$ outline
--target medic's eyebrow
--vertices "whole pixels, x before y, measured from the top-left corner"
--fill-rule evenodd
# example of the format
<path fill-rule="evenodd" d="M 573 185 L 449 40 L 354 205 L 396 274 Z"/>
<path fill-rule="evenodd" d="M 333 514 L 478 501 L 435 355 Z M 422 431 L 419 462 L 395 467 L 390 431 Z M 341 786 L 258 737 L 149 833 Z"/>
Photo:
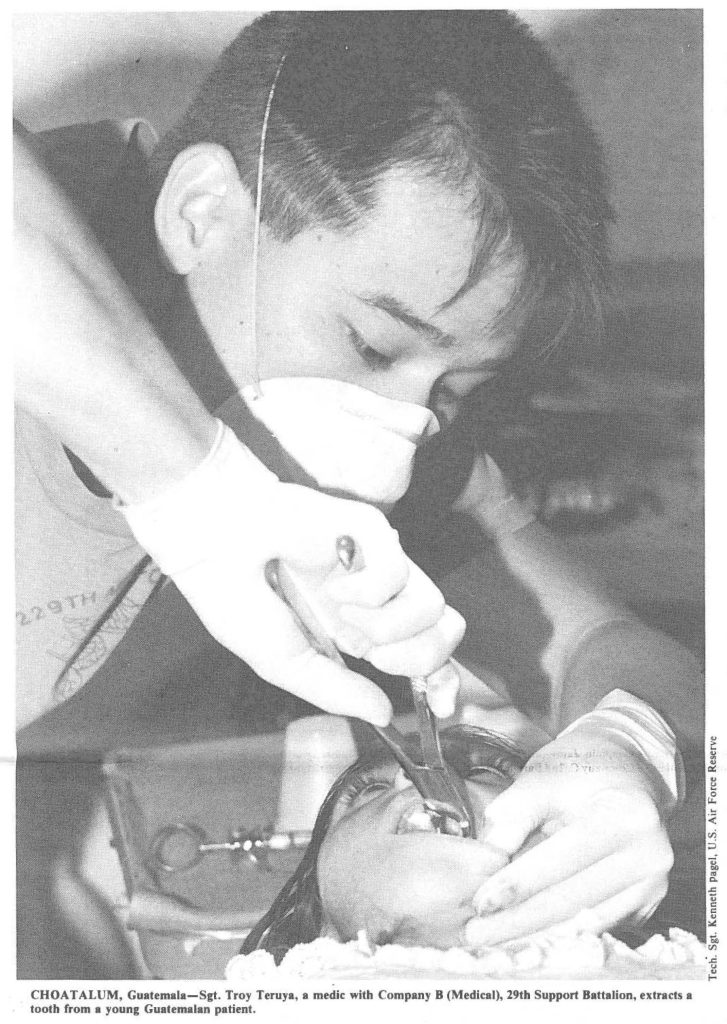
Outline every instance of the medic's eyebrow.
<path fill-rule="evenodd" d="M 367 304 L 382 311 L 405 326 L 423 335 L 435 344 L 444 348 L 452 347 L 456 343 L 454 337 L 416 316 L 406 305 L 390 295 L 377 293 L 373 295 L 360 295 L 361 300 Z"/>

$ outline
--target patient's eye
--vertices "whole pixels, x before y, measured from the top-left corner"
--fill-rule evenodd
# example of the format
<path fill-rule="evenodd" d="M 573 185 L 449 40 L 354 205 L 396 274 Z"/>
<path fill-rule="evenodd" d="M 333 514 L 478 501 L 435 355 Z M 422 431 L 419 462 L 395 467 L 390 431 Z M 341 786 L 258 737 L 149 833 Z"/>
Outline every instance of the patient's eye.
<path fill-rule="evenodd" d="M 468 768 L 465 777 L 468 781 L 482 782 L 495 781 L 504 782 L 513 781 L 520 774 L 520 765 L 516 758 L 509 756 L 507 752 L 493 753 L 491 755 L 491 763 L 479 763 Z"/>
<path fill-rule="evenodd" d="M 484 782 L 494 779 L 499 780 L 503 780 L 506 778 L 501 771 L 494 768 L 478 768 L 478 769 L 471 771 L 467 774 L 467 781 Z"/>
<path fill-rule="evenodd" d="M 353 776 L 341 793 L 339 799 L 344 806 L 349 807 L 355 802 L 364 797 L 369 797 L 375 794 L 391 790 L 393 783 L 390 778 L 381 778 L 380 773 L 376 773 L 375 769 L 368 770 Z"/>
<path fill-rule="evenodd" d="M 388 791 L 392 788 L 392 784 L 390 783 L 380 781 L 371 783 L 358 793 L 357 798 L 367 797 L 377 793 Z"/>

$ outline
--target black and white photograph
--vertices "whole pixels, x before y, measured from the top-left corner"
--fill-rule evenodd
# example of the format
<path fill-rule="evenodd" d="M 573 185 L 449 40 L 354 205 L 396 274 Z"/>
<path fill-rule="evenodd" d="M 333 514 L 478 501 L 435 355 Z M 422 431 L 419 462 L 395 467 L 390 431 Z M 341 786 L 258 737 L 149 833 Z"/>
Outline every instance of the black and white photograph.
<path fill-rule="evenodd" d="M 12 971 L 28 1014 L 181 1012 L 297 1020 L 302 1015 L 489 1013 L 530 1012 L 539 998 L 555 1013 L 646 1012 L 640 992 L 673 993 L 664 1021 L 696 1019 L 720 985 L 718 790 L 723 742 L 715 715 L 705 717 L 704 8 L 695 8 L 16 12 L 13 19 L 16 727 L 15 836 L 16 938 Z"/>

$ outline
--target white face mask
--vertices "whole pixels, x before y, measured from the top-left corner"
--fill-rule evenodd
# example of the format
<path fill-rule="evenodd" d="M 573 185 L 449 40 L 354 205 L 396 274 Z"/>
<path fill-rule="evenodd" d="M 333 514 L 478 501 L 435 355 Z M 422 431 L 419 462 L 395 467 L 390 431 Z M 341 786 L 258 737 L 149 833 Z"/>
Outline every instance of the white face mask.
<path fill-rule="evenodd" d="M 439 431 L 437 419 L 430 410 L 418 405 L 389 399 L 356 385 L 332 379 L 300 377 L 265 380 L 260 385 L 262 395 L 252 386 L 244 387 L 239 394 L 255 418 L 265 425 L 287 452 L 321 488 L 349 495 L 383 507 L 390 507 L 402 497 L 410 483 L 416 449 L 421 442 Z M 216 411 L 225 420 L 225 411 L 239 400 L 236 394 Z"/>

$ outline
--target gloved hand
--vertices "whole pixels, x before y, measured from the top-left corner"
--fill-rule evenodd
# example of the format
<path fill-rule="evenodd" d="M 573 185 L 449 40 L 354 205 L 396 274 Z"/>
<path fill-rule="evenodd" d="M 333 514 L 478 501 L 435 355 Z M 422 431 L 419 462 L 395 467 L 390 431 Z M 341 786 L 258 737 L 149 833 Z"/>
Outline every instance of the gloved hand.
<path fill-rule="evenodd" d="M 455 510 L 471 516 L 492 536 L 512 533 L 536 520 L 534 515 L 521 504 L 515 496 L 500 469 L 489 455 L 478 455 L 474 461 L 469 480 L 454 505 Z"/>
<path fill-rule="evenodd" d="M 458 676 L 447 660 L 464 633 L 464 622 L 457 612 L 446 607 L 439 589 L 403 554 L 397 535 L 380 512 L 362 503 L 330 497 L 308 488 L 280 482 L 221 422 L 215 444 L 203 463 L 172 488 L 156 498 L 120 509 L 139 543 L 175 582 L 213 637 L 246 661 L 262 678 L 332 713 L 356 716 L 383 726 L 391 719 L 390 701 L 374 683 L 314 652 L 287 608 L 268 586 L 264 576 L 266 563 L 276 557 L 304 577 L 313 602 L 325 606 L 333 640 L 341 650 L 372 662 L 386 672 L 431 676 L 429 691 L 433 710 L 442 716 L 452 712 Z M 336 539 L 345 535 L 353 537 L 364 558 L 363 567 L 347 573 L 337 560 Z"/>
<path fill-rule="evenodd" d="M 673 856 L 661 813 L 665 808 L 665 783 L 628 741 L 623 743 L 586 717 L 535 753 L 516 782 L 489 805 L 481 838 L 513 857 L 527 844 L 526 851 L 486 881 L 473 899 L 477 915 L 466 926 L 466 941 L 475 945 L 489 945 L 532 934 L 574 919 L 580 929 L 600 933 L 626 920 L 643 921 L 654 911 L 665 894 Z"/>

